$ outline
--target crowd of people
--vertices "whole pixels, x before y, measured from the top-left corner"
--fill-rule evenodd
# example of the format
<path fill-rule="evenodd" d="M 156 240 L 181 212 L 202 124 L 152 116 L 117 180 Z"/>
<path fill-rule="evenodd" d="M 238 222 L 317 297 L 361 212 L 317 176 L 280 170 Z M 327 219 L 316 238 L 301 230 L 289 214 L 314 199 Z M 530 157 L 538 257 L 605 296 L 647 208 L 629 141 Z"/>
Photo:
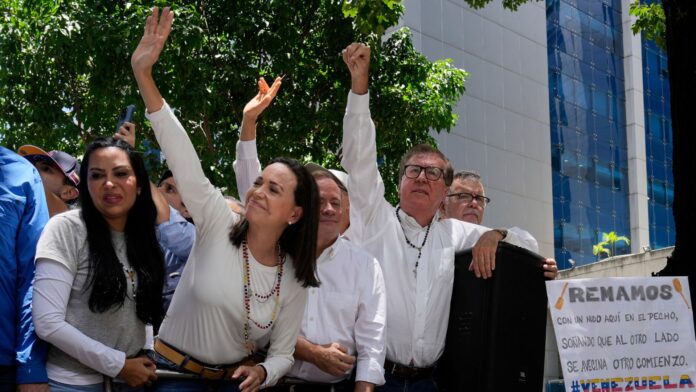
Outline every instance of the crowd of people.
<path fill-rule="evenodd" d="M 0 325 L 0 390 L 103 391 L 254 391 L 268 387 L 281 391 L 435 391 L 433 372 L 444 347 L 454 273 L 454 254 L 473 247 L 472 272 L 485 279 L 493 276 L 496 248 L 501 240 L 538 252 L 536 240 L 522 229 L 489 229 L 480 225 L 488 202 L 480 177 L 474 172 L 455 172 L 448 158 L 434 146 L 417 145 L 402 156 L 399 175 L 399 203 L 395 208 L 384 197 L 384 185 L 377 165 L 375 128 L 369 112 L 369 47 L 353 42 L 342 54 L 352 80 L 343 125 L 343 171 L 329 170 L 312 163 L 303 165 L 293 158 L 275 157 L 262 169 L 256 147 L 256 122 L 283 85 L 280 77 L 269 86 L 260 78 L 258 94 L 245 106 L 234 166 L 240 201 L 224 195 L 206 178 L 191 140 L 157 87 L 152 73 L 174 24 L 172 11 L 155 9 L 147 19 L 143 36 L 130 61 L 152 127 L 170 168 L 156 184 L 151 182 L 140 154 L 135 149 L 135 125 L 126 122 L 115 135 L 94 140 L 85 150 L 81 163 L 67 153 L 22 145 L 18 155 L 0 146 L 0 206 L 2 314 Z M 552 280 L 557 272 L 555 260 L 547 259 L 542 273 Z"/>

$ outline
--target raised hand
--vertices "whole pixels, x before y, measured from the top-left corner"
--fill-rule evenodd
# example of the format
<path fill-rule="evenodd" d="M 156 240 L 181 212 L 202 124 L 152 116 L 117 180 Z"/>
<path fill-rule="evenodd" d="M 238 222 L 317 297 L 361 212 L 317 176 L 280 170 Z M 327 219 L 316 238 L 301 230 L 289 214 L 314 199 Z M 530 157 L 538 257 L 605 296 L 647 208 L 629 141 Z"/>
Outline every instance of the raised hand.
<path fill-rule="evenodd" d="M 160 18 L 158 7 L 153 7 L 152 14 L 147 18 L 143 36 L 138 45 L 131 58 L 131 63 L 133 70 L 136 74 L 139 72 L 150 72 L 153 66 L 157 61 L 171 30 L 174 16 L 169 7 L 165 7 Z"/>
<path fill-rule="evenodd" d="M 361 95 L 367 93 L 368 89 L 368 82 L 370 58 L 370 54 L 371 52 L 369 47 L 360 43 L 352 43 L 342 51 L 342 57 L 348 68 L 351 74 L 352 88 L 353 93 Z"/>
<path fill-rule="evenodd" d="M 129 144 L 131 147 L 135 148 L 136 138 L 136 125 L 130 122 L 125 122 L 118 130 L 118 132 L 114 134 L 113 139 L 122 140 Z"/>
<path fill-rule="evenodd" d="M 256 121 L 258 117 L 271 103 L 277 94 L 282 84 L 282 77 L 277 77 L 270 88 L 263 77 L 260 77 L 258 83 L 259 91 L 257 95 L 252 98 L 246 105 L 243 111 L 244 119 Z"/>

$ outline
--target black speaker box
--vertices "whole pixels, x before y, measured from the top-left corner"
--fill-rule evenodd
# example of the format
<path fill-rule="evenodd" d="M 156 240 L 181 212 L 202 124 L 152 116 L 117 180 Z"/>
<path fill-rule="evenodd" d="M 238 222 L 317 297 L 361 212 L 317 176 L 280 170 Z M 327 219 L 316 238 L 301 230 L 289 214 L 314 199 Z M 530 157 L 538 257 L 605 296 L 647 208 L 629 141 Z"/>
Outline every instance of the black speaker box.
<path fill-rule="evenodd" d="M 471 250 L 456 254 L 454 284 L 445 350 L 437 365 L 436 379 L 440 390 L 454 392 L 542 391 L 545 347 L 545 333 L 547 309 L 547 299 L 543 273 L 544 258 L 520 247 L 501 243 L 496 254 L 496 267 L 491 278 L 485 280 L 475 277 L 474 273 L 468 270 L 472 257 Z"/>

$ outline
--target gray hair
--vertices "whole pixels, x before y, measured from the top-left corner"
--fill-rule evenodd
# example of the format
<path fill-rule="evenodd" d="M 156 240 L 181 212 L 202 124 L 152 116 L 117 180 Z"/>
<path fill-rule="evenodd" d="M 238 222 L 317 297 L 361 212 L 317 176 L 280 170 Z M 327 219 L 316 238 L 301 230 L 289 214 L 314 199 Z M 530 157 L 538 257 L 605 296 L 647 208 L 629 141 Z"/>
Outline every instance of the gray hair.
<path fill-rule="evenodd" d="M 462 171 L 456 172 L 453 177 L 453 180 L 468 181 L 481 182 L 481 176 L 477 173 L 473 171 L 463 170 Z"/>

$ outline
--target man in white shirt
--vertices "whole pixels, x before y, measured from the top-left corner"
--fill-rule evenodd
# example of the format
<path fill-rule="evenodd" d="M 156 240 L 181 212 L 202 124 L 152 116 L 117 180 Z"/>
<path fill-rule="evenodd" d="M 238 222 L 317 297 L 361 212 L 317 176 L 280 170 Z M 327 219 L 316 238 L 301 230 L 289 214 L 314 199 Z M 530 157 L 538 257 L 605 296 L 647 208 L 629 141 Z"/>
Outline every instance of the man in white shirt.
<path fill-rule="evenodd" d="M 356 366 L 355 391 L 372 391 L 376 385 L 384 384 L 383 364 L 385 355 L 384 336 L 386 317 L 386 294 L 381 269 L 377 260 L 366 252 L 339 234 L 344 201 L 342 183 L 327 171 L 314 171 L 314 176 L 319 189 L 321 214 L 319 223 L 317 273 L 322 286 L 317 289 L 309 289 L 308 300 L 295 353 L 296 361 L 288 376 L 315 383 L 337 383 L 348 378 L 355 362 Z M 353 383 L 334 384 L 334 391 L 349 391 Z M 295 386 L 295 392 L 303 391 L 302 386 Z M 314 385 L 310 391 L 319 390 Z"/>
<path fill-rule="evenodd" d="M 320 198 L 320 218 L 317 243 L 317 274 L 322 286 L 308 289 L 307 302 L 294 354 L 296 361 L 287 376 L 300 379 L 310 384 L 296 384 L 293 391 L 373 391 L 375 386 L 384 384 L 386 293 L 379 261 L 340 234 L 348 224 L 342 215 L 346 212 L 347 192 L 345 185 L 331 172 L 315 164 L 308 164 L 307 168 L 312 172 L 318 187 Z M 261 169 L 257 154 L 255 124 L 259 114 L 269 105 L 271 100 L 265 99 L 267 93 L 274 96 L 279 86 L 278 81 L 269 89 L 264 82 L 259 84 L 261 93 L 246 106 L 234 166 L 239 194 L 242 199 L 253 182 L 259 176 Z M 354 365 L 356 369 L 355 385 L 348 380 Z"/>
<path fill-rule="evenodd" d="M 404 155 L 400 164 L 399 205 L 395 209 L 384 197 L 384 185 L 377 167 L 376 136 L 369 109 L 368 81 L 370 49 L 362 44 L 351 44 L 344 52 L 343 57 L 350 71 L 352 83 L 344 119 L 343 151 L 342 164 L 348 173 L 351 202 L 351 240 L 362 246 L 380 261 L 386 285 L 388 307 L 386 340 L 385 385 L 377 389 L 388 391 L 435 391 L 432 375 L 433 368 L 444 349 L 452 290 L 455 252 L 474 247 L 472 268 L 478 277 L 489 278 L 495 266 L 495 251 L 500 240 L 517 245 L 523 245 L 515 235 L 452 219 L 440 219 L 438 209 L 443 202 L 453 175 L 451 164 L 439 150 L 427 145 L 416 146 Z"/>
<path fill-rule="evenodd" d="M 446 198 L 441 210 L 443 218 L 448 218 L 457 219 L 480 225 L 482 224 L 485 209 L 491 201 L 485 194 L 485 190 L 479 174 L 471 171 L 464 170 L 455 173 Z M 528 248 L 538 254 L 538 249 L 537 242 L 529 232 L 517 227 L 509 228 L 509 232 L 513 232 L 524 242 L 529 243 Z M 558 270 L 555 259 L 547 258 L 545 264 L 543 265 L 545 277 L 549 279 L 555 279 Z"/>

